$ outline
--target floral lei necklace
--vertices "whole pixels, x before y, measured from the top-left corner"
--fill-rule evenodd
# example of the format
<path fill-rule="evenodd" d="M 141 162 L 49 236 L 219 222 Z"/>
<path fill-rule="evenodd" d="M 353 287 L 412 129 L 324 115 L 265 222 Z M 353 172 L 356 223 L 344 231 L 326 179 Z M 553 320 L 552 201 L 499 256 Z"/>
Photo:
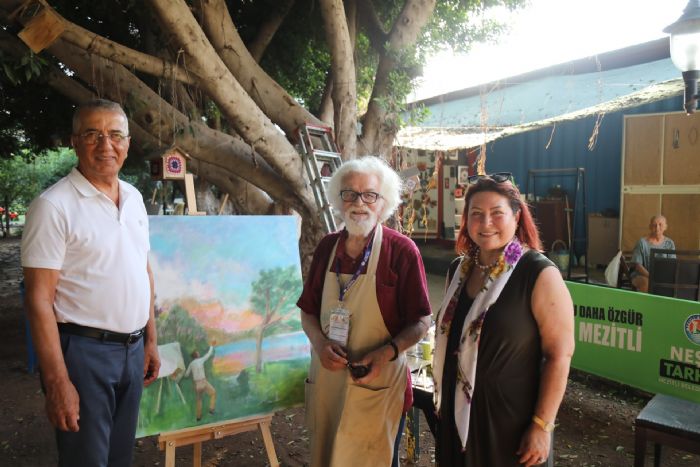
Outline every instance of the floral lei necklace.
<path fill-rule="evenodd" d="M 470 271 L 475 266 L 481 270 L 483 274 L 488 276 L 480 292 L 487 291 L 490 283 L 500 276 L 504 271 L 512 269 L 524 252 L 522 245 L 517 237 L 513 237 L 494 263 L 490 265 L 481 265 L 478 259 L 479 249 L 475 248 L 467 254 L 461 264 L 461 268 L 459 282 L 454 294 L 445 310 L 445 314 L 440 326 L 439 332 L 446 334 L 449 330 L 450 325 L 453 319 L 458 300 Z M 469 325 L 469 335 L 477 339 L 485 316 L 485 311 L 475 320 Z"/>

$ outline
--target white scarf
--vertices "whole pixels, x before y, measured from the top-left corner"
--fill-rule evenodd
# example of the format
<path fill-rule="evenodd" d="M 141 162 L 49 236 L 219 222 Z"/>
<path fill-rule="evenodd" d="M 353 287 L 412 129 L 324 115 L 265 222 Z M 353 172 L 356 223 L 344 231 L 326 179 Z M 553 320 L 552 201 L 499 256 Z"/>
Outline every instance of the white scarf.
<path fill-rule="evenodd" d="M 496 267 L 492 271 L 486 283 L 475 298 L 464 321 L 458 351 L 458 374 L 455 392 L 454 417 L 463 450 L 467 443 L 470 415 L 470 405 L 474 390 L 480 331 L 487 312 L 492 304 L 497 300 L 515 268 L 523 253 L 522 247 L 517 239 L 513 239 L 505 248 Z M 472 258 L 468 255 L 463 256 L 442 301 L 436 324 L 436 344 L 433 360 L 434 396 L 436 411 L 440 410 L 442 391 L 441 387 L 446 350 L 451 324 L 459 295 L 468 277 L 469 269 L 474 267 Z M 447 322 L 443 325 L 447 311 L 454 300 L 453 306 Z"/>

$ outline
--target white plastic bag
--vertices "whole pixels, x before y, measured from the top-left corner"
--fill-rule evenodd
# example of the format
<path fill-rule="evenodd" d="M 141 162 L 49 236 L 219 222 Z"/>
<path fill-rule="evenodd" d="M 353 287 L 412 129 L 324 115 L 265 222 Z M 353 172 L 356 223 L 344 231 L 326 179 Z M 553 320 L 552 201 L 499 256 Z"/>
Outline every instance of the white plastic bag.
<path fill-rule="evenodd" d="M 617 287 L 618 283 L 619 270 L 620 266 L 620 262 L 622 254 L 622 251 L 618 251 L 618 252 L 613 258 L 607 266 L 605 270 L 605 275 L 606 281 L 609 285 L 613 287 Z"/>

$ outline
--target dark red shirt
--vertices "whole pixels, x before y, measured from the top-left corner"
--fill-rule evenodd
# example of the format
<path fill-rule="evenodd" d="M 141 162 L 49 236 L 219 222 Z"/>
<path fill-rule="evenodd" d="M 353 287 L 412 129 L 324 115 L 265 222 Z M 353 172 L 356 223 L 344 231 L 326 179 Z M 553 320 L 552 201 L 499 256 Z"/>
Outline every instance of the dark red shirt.
<path fill-rule="evenodd" d="M 415 243 L 409 238 L 388 227 L 383 227 L 383 235 L 378 260 L 376 276 L 376 292 L 379 306 L 385 325 L 393 338 L 407 325 L 415 324 L 422 317 L 431 315 L 426 276 L 421 255 Z M 326 272 L 335 272 L 337 259 L 340 259 L 340 273 L 345 274 L 353 274 L 362 260 L 362 254 L 355 259 L 346 254 L 345 247 L 347 231 L 332 233 L 323 238 L 315 251 L 303 291 L 297 303 L 298 307 L 306 313 L 319 317 Z M 409 371 L 405 399 L 404 412 L 412 403 L 412 393 L 411 380 Z M 338 246 L 333 261 L 329 261 L 332 249 L 339 238 Z M 366 265 L 360 274 L 366 274 Z M 372 241 L 374 235 L 370 235 L 368 241 Z"/>
<path fill-rule="evenodd" d="M 383 227 L 383 235 L 376 275 L 376 292 L 381 313 L 388 331 L 394 337 L 406 326 L 415 323 L 424 316 L 431 315 L 425 272 L 419 250 L 411 239 L 387 227 Z M 335 272 L 336 261 L 340 258 L 340 273 L 353 275 L 362 259 L 361 255 L 354 259 L 346 254 L 345 241 L 347 237 L 347 231 L 332 233 L 323 238 L 316 249 L 302 293 L 296 305 L 305 312 L 320 317 L 321 301 L 326 272 Z M 329 263 L 331 250 L 340 236 L 335 258 Z M 366 274 L 366 265 L 361 274 Z"/>

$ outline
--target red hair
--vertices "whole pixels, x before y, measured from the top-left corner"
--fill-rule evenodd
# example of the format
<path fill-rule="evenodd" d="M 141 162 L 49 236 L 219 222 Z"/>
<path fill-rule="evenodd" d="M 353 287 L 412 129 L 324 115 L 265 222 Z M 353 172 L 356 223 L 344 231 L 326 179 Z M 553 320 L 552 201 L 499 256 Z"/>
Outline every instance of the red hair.
<path fill-rule="evenodd" d="M 499 183 L 488 177 L 477 179 L 477 182 L 469 186 L 468 190 L 465 196 L 465 204 L 455 246 L 456 253 L 460 255 L 465 254 L 475 248 L 475 244 L 469 236 L 467 227 L 468 223 L 468 215 L 471 198 L 476 194 L 482 192 L 494 192 L 507 198 L 510 206 L 514 214 L 520 211 L 520 215 L 515 235 L 519 240 L 523 244 L 534 250 L 542 251 L 542 246 L 538 230 L 531 213 L 528 205 L 522 200 L 521 195 L 517 187 L 509 181 Z"/>

